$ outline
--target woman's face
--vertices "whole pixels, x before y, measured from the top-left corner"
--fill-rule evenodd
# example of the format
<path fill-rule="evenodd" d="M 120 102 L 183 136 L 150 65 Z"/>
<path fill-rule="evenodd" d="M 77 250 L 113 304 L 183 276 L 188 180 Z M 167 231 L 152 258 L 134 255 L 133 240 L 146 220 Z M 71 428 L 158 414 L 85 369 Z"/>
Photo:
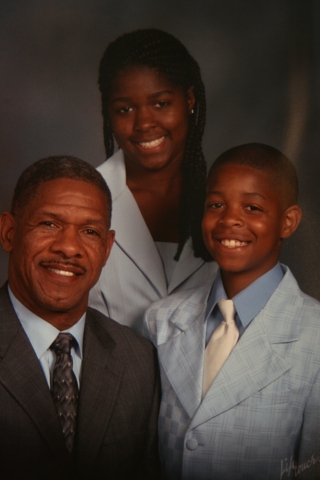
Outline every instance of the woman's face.
<path fill-rule="evenodd" d="M 164 75 L 152 69 L 140 67 L 132 67 L 122 71 L 115 80 L 109 103 L 109 113 L 111 124 L 115 139 L 119 146 L 123 150 L 127 167 L 136 171 L 147 170 L 160 170 L 174 163 L 180 165 L 183 156 L 188 127 L 189 117 L 194 106 L 195 100 L 192 87 L 188 90 L 187 94 L 180 88 L 169 82 Z"/>

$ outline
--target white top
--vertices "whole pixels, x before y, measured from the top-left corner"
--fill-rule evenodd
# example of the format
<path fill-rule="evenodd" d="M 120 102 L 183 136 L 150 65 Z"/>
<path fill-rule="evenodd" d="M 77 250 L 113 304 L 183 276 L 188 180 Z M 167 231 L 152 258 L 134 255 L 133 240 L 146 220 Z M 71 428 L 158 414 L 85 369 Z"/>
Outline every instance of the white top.
<path fill-rule="evenodd" d="M 177 243 L 167 242 L 155 242 L 162 261 L 166 279 L 168 286 L 169 284 L 176 266 L 178 262 L 173 259 L 176 253 L 178 245 Z"/>
<path fill-rule="evenodd" d="M 103 269 L 99 280 L 90 293 L 89 305 L 122 324 L 129 326 L 139 333 L 143 334 L 143 316 L 145 311 L 151 303 L 179 290 L 183 290 L 204 284 L 213 280 L 217 267 L 215 262 L 205 262 L 201 259 L 194 257 L 190 238 L 186 243 L 178 262 L 173 261 L 176 265 L 167 280 L 162 258 L 131 192 L 126 184 L 126 174 L 123 152 L 119 150 L 98 168 L 110 188 L 113 202 L 111 227 L 116 233 L 115 242 L 106 265 Z"/>

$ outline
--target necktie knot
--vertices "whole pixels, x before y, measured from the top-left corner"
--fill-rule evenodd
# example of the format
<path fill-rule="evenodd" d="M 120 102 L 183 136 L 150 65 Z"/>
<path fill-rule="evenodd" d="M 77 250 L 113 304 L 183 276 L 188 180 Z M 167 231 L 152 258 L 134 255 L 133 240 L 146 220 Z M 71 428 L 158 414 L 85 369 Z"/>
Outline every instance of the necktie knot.
<path fill-rule="evenodd" d="M 74 337 L 69 333 L 59 333 L 58 335 L 52 344 L 51 343 L 50 349 L 54 351 L 56 354 L 58 356 L 62 354 L 70 354 L 70 353 L 72 346 L 75 346 L 76 341 Z"/>
<path fill-rule="evenodd" d="M 218 304 L 219 308 L 223 316 L 223 317 L 227 324 L 229 323 L 233 323 L 234 321 L 236 311 L 234 305 L 233 301 L 230 299 L 223 299 L 218 302 Z"/>

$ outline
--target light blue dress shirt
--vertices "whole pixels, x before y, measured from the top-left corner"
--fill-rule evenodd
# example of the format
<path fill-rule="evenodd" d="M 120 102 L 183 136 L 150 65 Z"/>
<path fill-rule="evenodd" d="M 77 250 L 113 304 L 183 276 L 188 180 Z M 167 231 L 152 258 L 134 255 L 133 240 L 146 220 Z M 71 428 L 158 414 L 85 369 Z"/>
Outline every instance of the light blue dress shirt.
<path fill-rule="evenodd" d="M 52 325 L 39 317 L 26 308 L 14 295 L 8 286 L 9 294 L 13 307 L 20 322 L 39 360 L 49 387 L 50 388 L 52 373 L 56 357 L 55 353 L 49 348 L 60 332 Z M 83 340 L 85 321 L 85 313 L 74 326 L 60 333 L 71 333 L 77 342 L 77 346 L 71 349 L 71 354 L 73 361 L 73 370 L 80 387 L 81 368 L 83 353 Z"/>
<path fill-rule="evenodd" d="M 250 323 L 264 307 L 282 279 L 284 274 L 279 262 L 274 267 L 232 298 L 236 311 L 235 320 L 239 329 L 240 337 Z M 206 346 L 213 332 L 221 322 L 223 317 L 217 304 L 219 300 L 228 298 L 223 285 L 219 269 L 208 298 L 205 319 L 207 323 L 206 336 Z"/>

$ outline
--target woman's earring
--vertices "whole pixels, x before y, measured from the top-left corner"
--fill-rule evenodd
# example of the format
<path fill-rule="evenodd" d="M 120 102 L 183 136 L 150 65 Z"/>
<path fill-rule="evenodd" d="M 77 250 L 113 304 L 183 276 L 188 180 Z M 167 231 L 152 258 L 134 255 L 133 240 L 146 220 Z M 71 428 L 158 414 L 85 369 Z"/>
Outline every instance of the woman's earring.
<path fill-rule="evenodd" d="M 191 112 L 191 114 L 194 114 L 194 109 L 192 109 Z"/>

